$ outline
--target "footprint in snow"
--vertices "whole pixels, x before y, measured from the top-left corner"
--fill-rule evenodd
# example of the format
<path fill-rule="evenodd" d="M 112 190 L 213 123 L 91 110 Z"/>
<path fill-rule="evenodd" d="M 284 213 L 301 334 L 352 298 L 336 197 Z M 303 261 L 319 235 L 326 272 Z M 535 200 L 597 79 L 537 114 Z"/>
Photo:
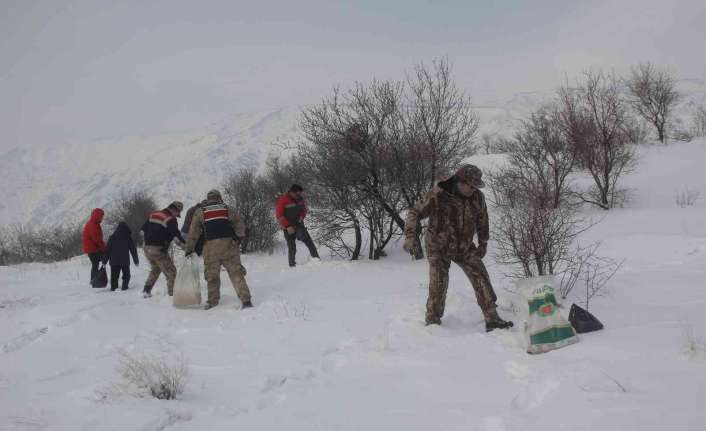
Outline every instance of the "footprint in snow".
<path fill-rule="evenodd" d="M 559 388 L 560 384 L 559 380 L 549 379 L 537 381 L 529 381 L 526 385 L 513 399 L 511 404 L 515 408 L 522 410 L 531 410 L 541 407 L 548 396 Z"/>
<path fill-rule="evenodd" d="M 9 353 L 17 351 L 23 348 L 36 340 L 48 332 L 48 327 L 43 327 L 24 334 L 17 337 L 7 343 L 3 344 L 2 349 L 3 353 Z"/>

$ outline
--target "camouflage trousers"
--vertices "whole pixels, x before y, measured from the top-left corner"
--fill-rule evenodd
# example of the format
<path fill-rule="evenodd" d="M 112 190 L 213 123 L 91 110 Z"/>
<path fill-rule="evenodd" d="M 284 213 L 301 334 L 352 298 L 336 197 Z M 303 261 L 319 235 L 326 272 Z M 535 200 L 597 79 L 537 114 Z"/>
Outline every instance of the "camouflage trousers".
<path fill-rule="evenodd" d="M 204 246 L 203 255 L 208 292 L 208 296 L 207 303 L 212 306 L 218 305 L 220 298 L 220 287 L 221 283 L 220 276 L 221 267 L 225 268 L 228 274 L 232 284 L 240 300 L 244 302 L 251 300 L 251 295 L 246 280 L 240 257 L 239 244 L 231 238 L 221 238 L 207 241 Z"/>
<path fill-rule="evenodd" d="M 172 259 L 162 246 L 152 246 L 144 245 L 144 254 L 150 265 L 150 272 L 145 282 L 144 291 L 148 293 L 151 291 L 158 278 L 161 273 L 164 273 L 167 281 L 167 290 L 169 295 L 173 295 L 174 284 L 177 271 Z"/>
<path fill-rule="evenodd" d="M 497 298 L 485 266 L 479 257 L 472 253 L 458 258 L 438 255 L 428 255 L 430 269 L 429 294 L 427 302 L 426 319 L 426 324 L 439 324 L 443 316 L 449 280 L 449 268 L 452 261 L 460 267 L 469 279 L 474 289 L 477 301 L 486 320 L 496 316 L 496 302 Z"/>

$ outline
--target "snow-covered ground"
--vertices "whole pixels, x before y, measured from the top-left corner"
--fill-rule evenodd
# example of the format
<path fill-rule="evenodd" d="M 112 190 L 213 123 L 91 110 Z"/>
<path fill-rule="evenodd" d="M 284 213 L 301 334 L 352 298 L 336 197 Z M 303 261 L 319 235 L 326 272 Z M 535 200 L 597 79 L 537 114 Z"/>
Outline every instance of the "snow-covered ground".
<path fill-rule="evenodd" d="M 256 308 L 243 310 L 223 272 L 222 303 L 212 311 L 175 309 L 161 293 L 146 301 L 138 295 L 147 273 L 144 265 L 134 268 L 130 291 L 113 293 L 88 287 L 88 258 L 48 265 L 32 264 L 0 268 L 0 429 L 33 430 L 423 430 L 702 430 L 706 425 L 706 177 L 706 140 L 685 144 L 642 148 L 640 169 L 624 181 L 634 191 L 631 203 L 623 209 L 586 213 L 604 220 L 585 234 L 585 241 L 603 239 L 603 254 L 627 261 L 603 297 L 594 299 L 590 309 L 605 323 L 606 330 L 580 336 L 580 343 L 536 357 L 526 354 L 522 327 L 486 334 L 470 285 L 458 268 L 453 267 L 444 326 L 423 326 L 427 270 L 426 262 L 413 262 L 393 245 L 390 257 L 380 262 L 308 261 L 302 246 L 299 255 L 303 264 L 294 269 L 287 268 L 285 254 L 243 256 Z M 120 380 L 116 370 L 119 349 L 188 359 L 191 378 L 181 400 L 167 401 L 109 393 L 104 390 Z M 513 283 L 488 259 L 504 317 L 521 319 L 511 311 L 522 304 L 509 290 Z M 677 208 L 673 197 L 684 187 L 701 192 L 701 198 L 693 207 Z M 164 292 L 164 280 L 159 281 L 157 292 Z"/>

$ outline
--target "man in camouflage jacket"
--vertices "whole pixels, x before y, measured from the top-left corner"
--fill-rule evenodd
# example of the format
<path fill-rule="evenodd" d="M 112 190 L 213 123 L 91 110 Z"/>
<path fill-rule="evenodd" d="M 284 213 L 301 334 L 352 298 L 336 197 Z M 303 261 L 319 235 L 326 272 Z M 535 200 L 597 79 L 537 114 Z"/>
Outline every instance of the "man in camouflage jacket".
<path fill-rule="evenodd" d="M 460 266 L 471 282 L 479 305 L 484 315 L 487 331 L 497 328 L 506 328 L 512 326 L 512 322 L 501 319 L 496 310 L 496 297 L 486 269 L 482 261 L 486 253 L 489 236 L 489 226 L 487 209 L 484 196 L 479 189 L 484 187 L 481 170 L 473 165 L 463 165 L 450 179 L 441 182 L 409 210 L 406 221 L 404 249 L 409 252 L 413 251 L 418 223 L 421 219 L 430 218 L 425 238 L 430 271 L 429 292 L 426 315 L 426 324 L 440 324 L 443 317 L 449 278 L 449 270 L 451 261 Z M 477 234 L 478 246 L 472 241 Z"/>

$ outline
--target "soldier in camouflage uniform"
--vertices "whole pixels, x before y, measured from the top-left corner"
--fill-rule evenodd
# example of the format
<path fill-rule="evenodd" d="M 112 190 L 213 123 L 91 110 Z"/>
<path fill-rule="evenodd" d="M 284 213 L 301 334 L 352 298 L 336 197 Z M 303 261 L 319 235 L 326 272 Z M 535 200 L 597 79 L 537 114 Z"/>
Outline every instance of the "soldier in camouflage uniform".
<path fill-rule="evenodd" d="M 430 271 L 429 292 L 426 315 L 426 324 L 440 324 L 443 316 L 449 279 L 449 268 L 452 261 L 460 266 L 470 280 L 475 292 L 476 297 L 485 319 L 487 331 L 497 328 L 507 328 L 514 324 L 500 318 L 496 310 L 496 297 L 486 269 L 482 261 L 486 253 L 489 236 L 489 228 L 488 215 L 484 195 L 479 189 L 484 187 L 481 170 L 473 165 L 463 165 L 451 179 L 441 182 L 409 211 L 406 219 L 404 249 L 409 252 L 413 251 L 419 221 L 428 217 L 429 221 L 425 237 Z M 473 239 L 476 234 L 478 238 L 478 247 L 473 243 Z"/>
<path fill-rule="evenodd" d="M 207 310 L 216 306 L 220 299 L 220 274 L 221 266 L 225 267 L 235 290 L 242 303 L 242 308 L 252 307 L 251 296 L 245 277 L 245 268 L 241 265 L 240 254 L 240 241 L 245 237 L 245 226 L 234 209 L 229 207 L 223 203 L 220 191 L 212 190 L 207 193 L 207 202 L 194 212 L 186 243 L 185 252 L 187 256 L 193 253 L 198 239 L 204 232 L 205 242 L 203 249 L 203 254 L 208 293 L 207 304 L 203 307 Z"/>
<path fill-rule="evenodd" d="M 183 204 L 178 201 L 174 201 L 165 209 L 150 213 L 147 220 L 140 229 L 144 232 L 144 253 L 150 265 L 150 272 L 144 286 L 143 294 L 145 298 L 151 297 L 151 291 L 159 276 L 163 273 L 167 280 L 167 293 L 172 296 L 177 270 L 168 251 L 171 243 L 175 237 L 178 246 L 183 246 L 184 240 L 178 228 L 177 218 L 182 216 Z"/>

